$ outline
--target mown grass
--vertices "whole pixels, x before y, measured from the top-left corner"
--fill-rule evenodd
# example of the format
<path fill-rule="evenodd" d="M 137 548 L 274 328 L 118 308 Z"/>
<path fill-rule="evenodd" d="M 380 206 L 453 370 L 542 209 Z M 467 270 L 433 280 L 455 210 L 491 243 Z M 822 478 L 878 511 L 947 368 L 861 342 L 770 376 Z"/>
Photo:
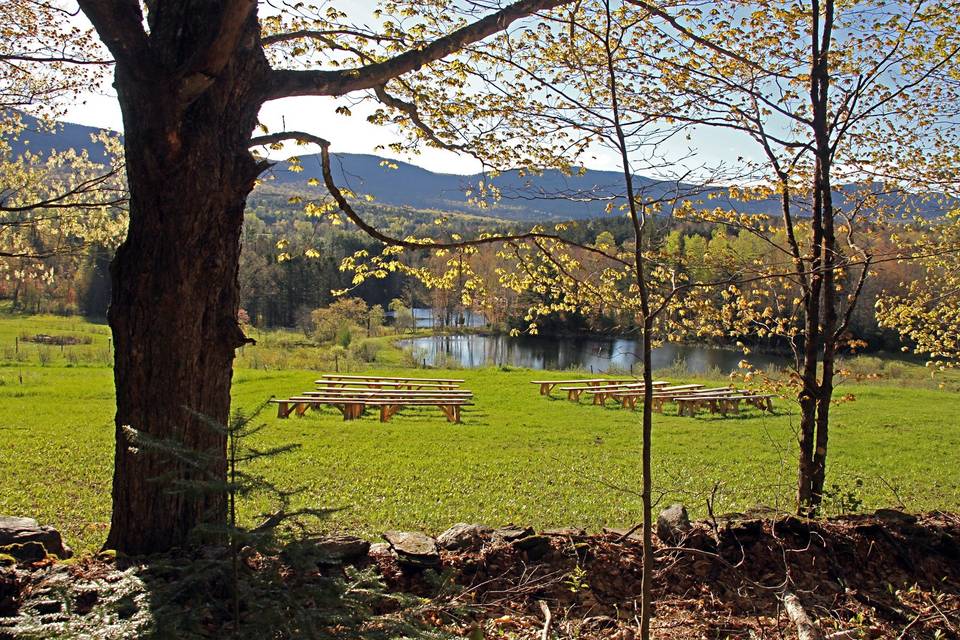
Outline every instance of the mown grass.
<path fill-rule="evenodd" d="M 299 442 L 301 449 L 263 464 L 262 471 L 281 487 L 305 487 L 299 501 L 314 506 L 346 507 L 321 525 L 373 537 L 392 527 L 437 532 L 458 521 L 582 527 L 629 526 L 639 518 L 640 413 L 543 398 L 528 381 L 547 376 L 576 377 L 575 373 L 485 369 L 452 371 L 432 370 L 429 375 L 462 377 L 476 395 L 476 406 L 465 409 L 463 425 L 449 425 L 436 408 L 407 409 L 385 425 L 372 416 L 346 424 L 334 409 L 308 413 L 303 419 L 278 420 L 270 407 L 260 416 L 269 425 L 262 437 L 272 443 Z M 32 516 L 62 529 L 71 545 L 92 551 L 103 542 L 109 517 L 114 432 L 112 370 L 106 366 L 72 367 L 64 360 L 46 365 L 5 359 L 0 366 L 0 513 Z M 855 394 L 857 400 L 835 406 L 830 445 L 828 509 L 832 511 L 901 505 L 910 510 L 960 510 L 956 469 L 960 467 L 960 395 L 951 391 L 904 386 L 901 380 L 842 385 L 839 392 Z M 741 417 L 676 418 L 673 409 L 656 418 L 654 452 L 657 497 L 663 503 L 682 500 L 697 515 L 705 514 L 706 499 L 715 483 L 721 483 L 716 510 L 743 510 L 759 503 L 782 508 L 791 506 L 795 468 L 795 413 L 791 401 L 779 400 L 774 417 L 751 410 Z M 311 388 L 318 371 L 239 369 L 234 373 L 234 406 L 252 408 L 272 395 L 284 396 Z M 0 320 L 0 343 L 22 330 L 25 322 L 36 328 L 53 319 Z M 411 370 L 385 363 L 368 367 L 382 374 L 411 375 Z M 249 519 L 266 504 L 245 504 Z M 396 363 L 396 351 L 383 353 Z"/>

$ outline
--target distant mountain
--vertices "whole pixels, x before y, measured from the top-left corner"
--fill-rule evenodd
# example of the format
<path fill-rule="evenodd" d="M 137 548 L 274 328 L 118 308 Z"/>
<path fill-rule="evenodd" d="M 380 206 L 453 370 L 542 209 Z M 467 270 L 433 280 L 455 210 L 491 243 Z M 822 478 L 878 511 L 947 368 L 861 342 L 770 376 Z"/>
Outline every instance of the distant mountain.
<path fill-rule="evenodd" d="M 64 151 L 69 149 L 86 150 L 92 160 L 98 163 L 105 163 L 109 161 L 102 145 L 93 141 L 93 137 L 107 130 L 70 123 L 60 122 L 55 123 L 52 128 L 48 128 L 35 118 L 25 114 L 20 114 L 26 126 L 14 141 L 12 146 L 14 153 L 19 155 L 25 151 L 45 155 L 52 151 Z"/>
<path fill-rule="evenodd" d="M 603 215 L 610 201 L 616 206 L 623 203 L 622 173 L 612 171 L 589 170 L 581 175 L 569 176 L 555 170 L 548 170 L 539 175 L 525 175 L 515 170 L 502 173 L 492 181 L 503 195 L 500 201 L 483 210 L 471 201 L 467 193 L 478 194 L 480 185 L 490 178 L 482 174 L 464 175 L 438 173 L 401 161 L 384 159 L 374 154 L 333 154 L 333 176 L 338 185 L 372 197 L 379 203 L 403 207 L 475 214 L 511 220 L 530 221 L 553 221 L 590 218 Z M 58 123 L 52 131 L 44 130 L 35 119 L 25 116 L 29 127 L 14 142 L 14 152 L 30 149 L 34 153 L 46 153 L 53 149 L 86 149 L 93 160 L 105 161 L 104 150 L 90 138 L 102 130 L 70 123 Z M 319 155 L 301 156 L 302 172 L 290 172 L 287 162 L 279 162 L 264 176 L 261 184 L 251 196 L 252 201 L 276 200 L 282 194 L 283 200 L 296 189 L 306 189 L 309 179 L 322 180 Z M 746 202 L 729 200 L 722 188 L 713 188 L 691 197 L 701 207 L 732 206 L 745 213 L 763 213 L 779 215 L 778 199 Z M 890 201 L 928 217 L 943 215 L 943 205 L 923 193 L 905 199 L 901 196 L 884 196 Z M 663 182 L 642 176 L 635 176 L 637 189 L 648 197 L 656 199 L 678 190 L 689 193 L 693 185 Z M 846 200 L 842 188 L 834 196 L 837 205 L 842 207 Z"/>
<path fill-rule="evenodd" d="M 436 173 L 408 163 L 366 154 L 333 154 L 333 175 L 338 185 L 349 188 L 355 193 L 373 196 L 377 202 L 399 206 L 469 213 L 482 213 L 489 216 L 515 220 L 563 220 L 588 218 L 603 215 L 609 201 L 622 203 L 623 177 L 619 172 L 590 170 L 581 175 L 568 176 L 557 170 L 548 170 L 539 175 L 524 174 L 515 170 L 502 173 L 491 181 L 501 193 L 501 199 L 484 210 L 470 200 L 479 194 L 481 184 L 490 184 L 491 178 L 483 174 L 463 175 Z M 302 172 L 291 172 L 282 161 L 267 174 L 261 190 L 265 193 L 278 186 L 286 187 L 301 184 L 312 178 L 322 181 L 319 155 L 301 156 Z M 637 175 L 637 187 L 652 197 L 661 197 L 676 186 Z"/>

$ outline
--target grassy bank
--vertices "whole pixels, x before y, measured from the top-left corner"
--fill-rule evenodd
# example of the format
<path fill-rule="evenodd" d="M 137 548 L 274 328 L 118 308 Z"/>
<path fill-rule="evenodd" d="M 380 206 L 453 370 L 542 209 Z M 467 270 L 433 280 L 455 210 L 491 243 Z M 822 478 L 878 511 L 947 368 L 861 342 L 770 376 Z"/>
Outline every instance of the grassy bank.
<path fill-rule="evenodd" d="M 553 374 L 520 370 L 485 369 L 429 372 L 465 378 L 477 404 L 465 411 L 463 425 L 449 425 L 436 408 L 408 409 L 385 425 L 371 416 L 345 424 L 336 411 L 309 412 L 303 419 L 278 420 L 269 409 L 260 416 L 269 426 L 262 437 L 273 443 L 298 442 L 303 448 L 268 463 L 265 474 L 283 487 L 305 487 L 300 500 L 309 505 L 347 507 L 322 525 L 374 537 L 389 528 L 414 528 L 437 532 L 458 521 L 513 522 L 542 526 L 629 526 L 639 518 L 639 413 L 540 397 L 529 380 Z M 113 393 L 111 368 L 95 362 L 72 364 L 65 355 L 72 348 L 106 349 L 104 328 L 75 320 L 24 319 L 0 321 L 0 346 L 28 327 L 37 334 L 69 330 L 55 321 L 72 322 L 72 331 L 94 335 L 92 344 L 68 346 L 43 366 L 34 360 L 8 358 L 0 350 L 0 513 L 32 516 L 61 528 L 71 544 L 90 551 L 103 542 L 109 517 L 113 446 Z M 955 471 L 960 465 L 960 394 L 935 388 L 921 370 L 901 372 L 901 379 L 844 384 L 838 392 L 856 396 L 856 401 L 837 404 L 831 438 L 828 508 L 834 511 L 902 505 L 911 510 L 960 510 L 960 494 Z M 774 417 L 751 411 L 740 417 L 677 418 L 672 407 L 655 424 L 655 474 L 660 502 L 683 501 L 699 516 L 715 483 L 721 483 L 716 507 L 719 511 L 742 510 L 758 503 L 787 508 L 792 503 L 796 420 L 792 403 L 780 399 Z M 234 379 L 234 405 L 251 408 L 271 395 L 284 396 L 311 388 L 321 366 L 283 370 L 238 368 Z M 365 370 L 409 376 L 412 372 L 397 365 L 403 355 L 385 345 Z M 266 505 L 252 504 L 245 510 L 250 515 Z"/>

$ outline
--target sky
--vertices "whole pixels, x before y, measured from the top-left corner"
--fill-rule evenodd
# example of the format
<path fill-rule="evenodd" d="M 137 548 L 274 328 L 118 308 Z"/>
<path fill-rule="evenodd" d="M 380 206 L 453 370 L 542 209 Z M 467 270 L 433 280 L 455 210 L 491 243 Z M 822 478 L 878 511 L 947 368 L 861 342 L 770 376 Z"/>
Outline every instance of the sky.
<path fill-rule="evenodd" d="M 424 147 L 420 154 L 413 156 L 393 153 L 386 146 L 401 139 L 398 132 L 387 127 L 372 125 L 365 120 L 372 105 L 350 105 L 353 116 L 338 115 L 335 111 L 341 100 L 327 97 L 296 97 L 268 102 L 261 111 L 260 118 L 270 131 L 299 130 L 314 134 L 331 141 L 331 151 L 343 153 L 367 153 L 404 161 L 438 173 L 471 174 L 481 171 L 481 163 L 472 157 L 442 150 Z M 760 160 L 759 149 L 741 135 L 726 130 L 708 129 L 693 132 L 691 140 L 677 139 L 667 143 L 666 152 L 674 157 L 686 156 L 690 147 L 697 149 L 699 157 L 708 164 L 724 163 L 729 166 L 740 165 L 739 158 Z M 121 114 L 109 76 L 101 85 L 82 95 L 67 110 L 64 120 L 74 123 L 122 131 Z M 619 158 L 609 149 L 596 149 L 584 163 L 591 169 L 620 170 Z M 375 4 L 374 0 L 353 0 L 341 6 L 350 6 L 351 16 L 358 14 L 357 21 L 364 22 Z M 317 148 L 290 145 L 269 154 L 273 159 L 318 152 Z M 79 27 L 91 27 L 79 10 L 75 22 Z"/>

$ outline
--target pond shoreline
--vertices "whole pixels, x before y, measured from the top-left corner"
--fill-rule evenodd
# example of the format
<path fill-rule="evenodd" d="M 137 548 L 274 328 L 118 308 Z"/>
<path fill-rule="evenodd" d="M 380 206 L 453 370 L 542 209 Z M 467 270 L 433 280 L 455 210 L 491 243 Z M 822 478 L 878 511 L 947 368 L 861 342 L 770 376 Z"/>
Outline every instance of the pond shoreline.
<path fill-rule="evenodd" d="M 541 370 L 579 369 L 592 371 L 621 373 L 638 370 L 640 342 L 634 337 L 599 334 L 579 334 L 564 336 L 522 335 L 516 336 L 474 328 L 459 332 L 451 328 L 428 335 L 411 336 L 394 342 L 398 348 L 410 351 L 413 359 L 427 366 L 438 367 L 475 368 L 490 366 L 513 366 Z M 746 360 L 759 369 L 773 368 L 783 369 L 792 367 L 792 356 L 787 352 L 748 347 L 749 353 L 731 345 L 695 343 L 666 343 L 654 349 L 654 369 L 671 369 L 692 374 L 711 373 L 727 374 L 740 368 L 740 362 Z M 887 360 L 909 361 L 890 352 L 857 353 Z"/>

